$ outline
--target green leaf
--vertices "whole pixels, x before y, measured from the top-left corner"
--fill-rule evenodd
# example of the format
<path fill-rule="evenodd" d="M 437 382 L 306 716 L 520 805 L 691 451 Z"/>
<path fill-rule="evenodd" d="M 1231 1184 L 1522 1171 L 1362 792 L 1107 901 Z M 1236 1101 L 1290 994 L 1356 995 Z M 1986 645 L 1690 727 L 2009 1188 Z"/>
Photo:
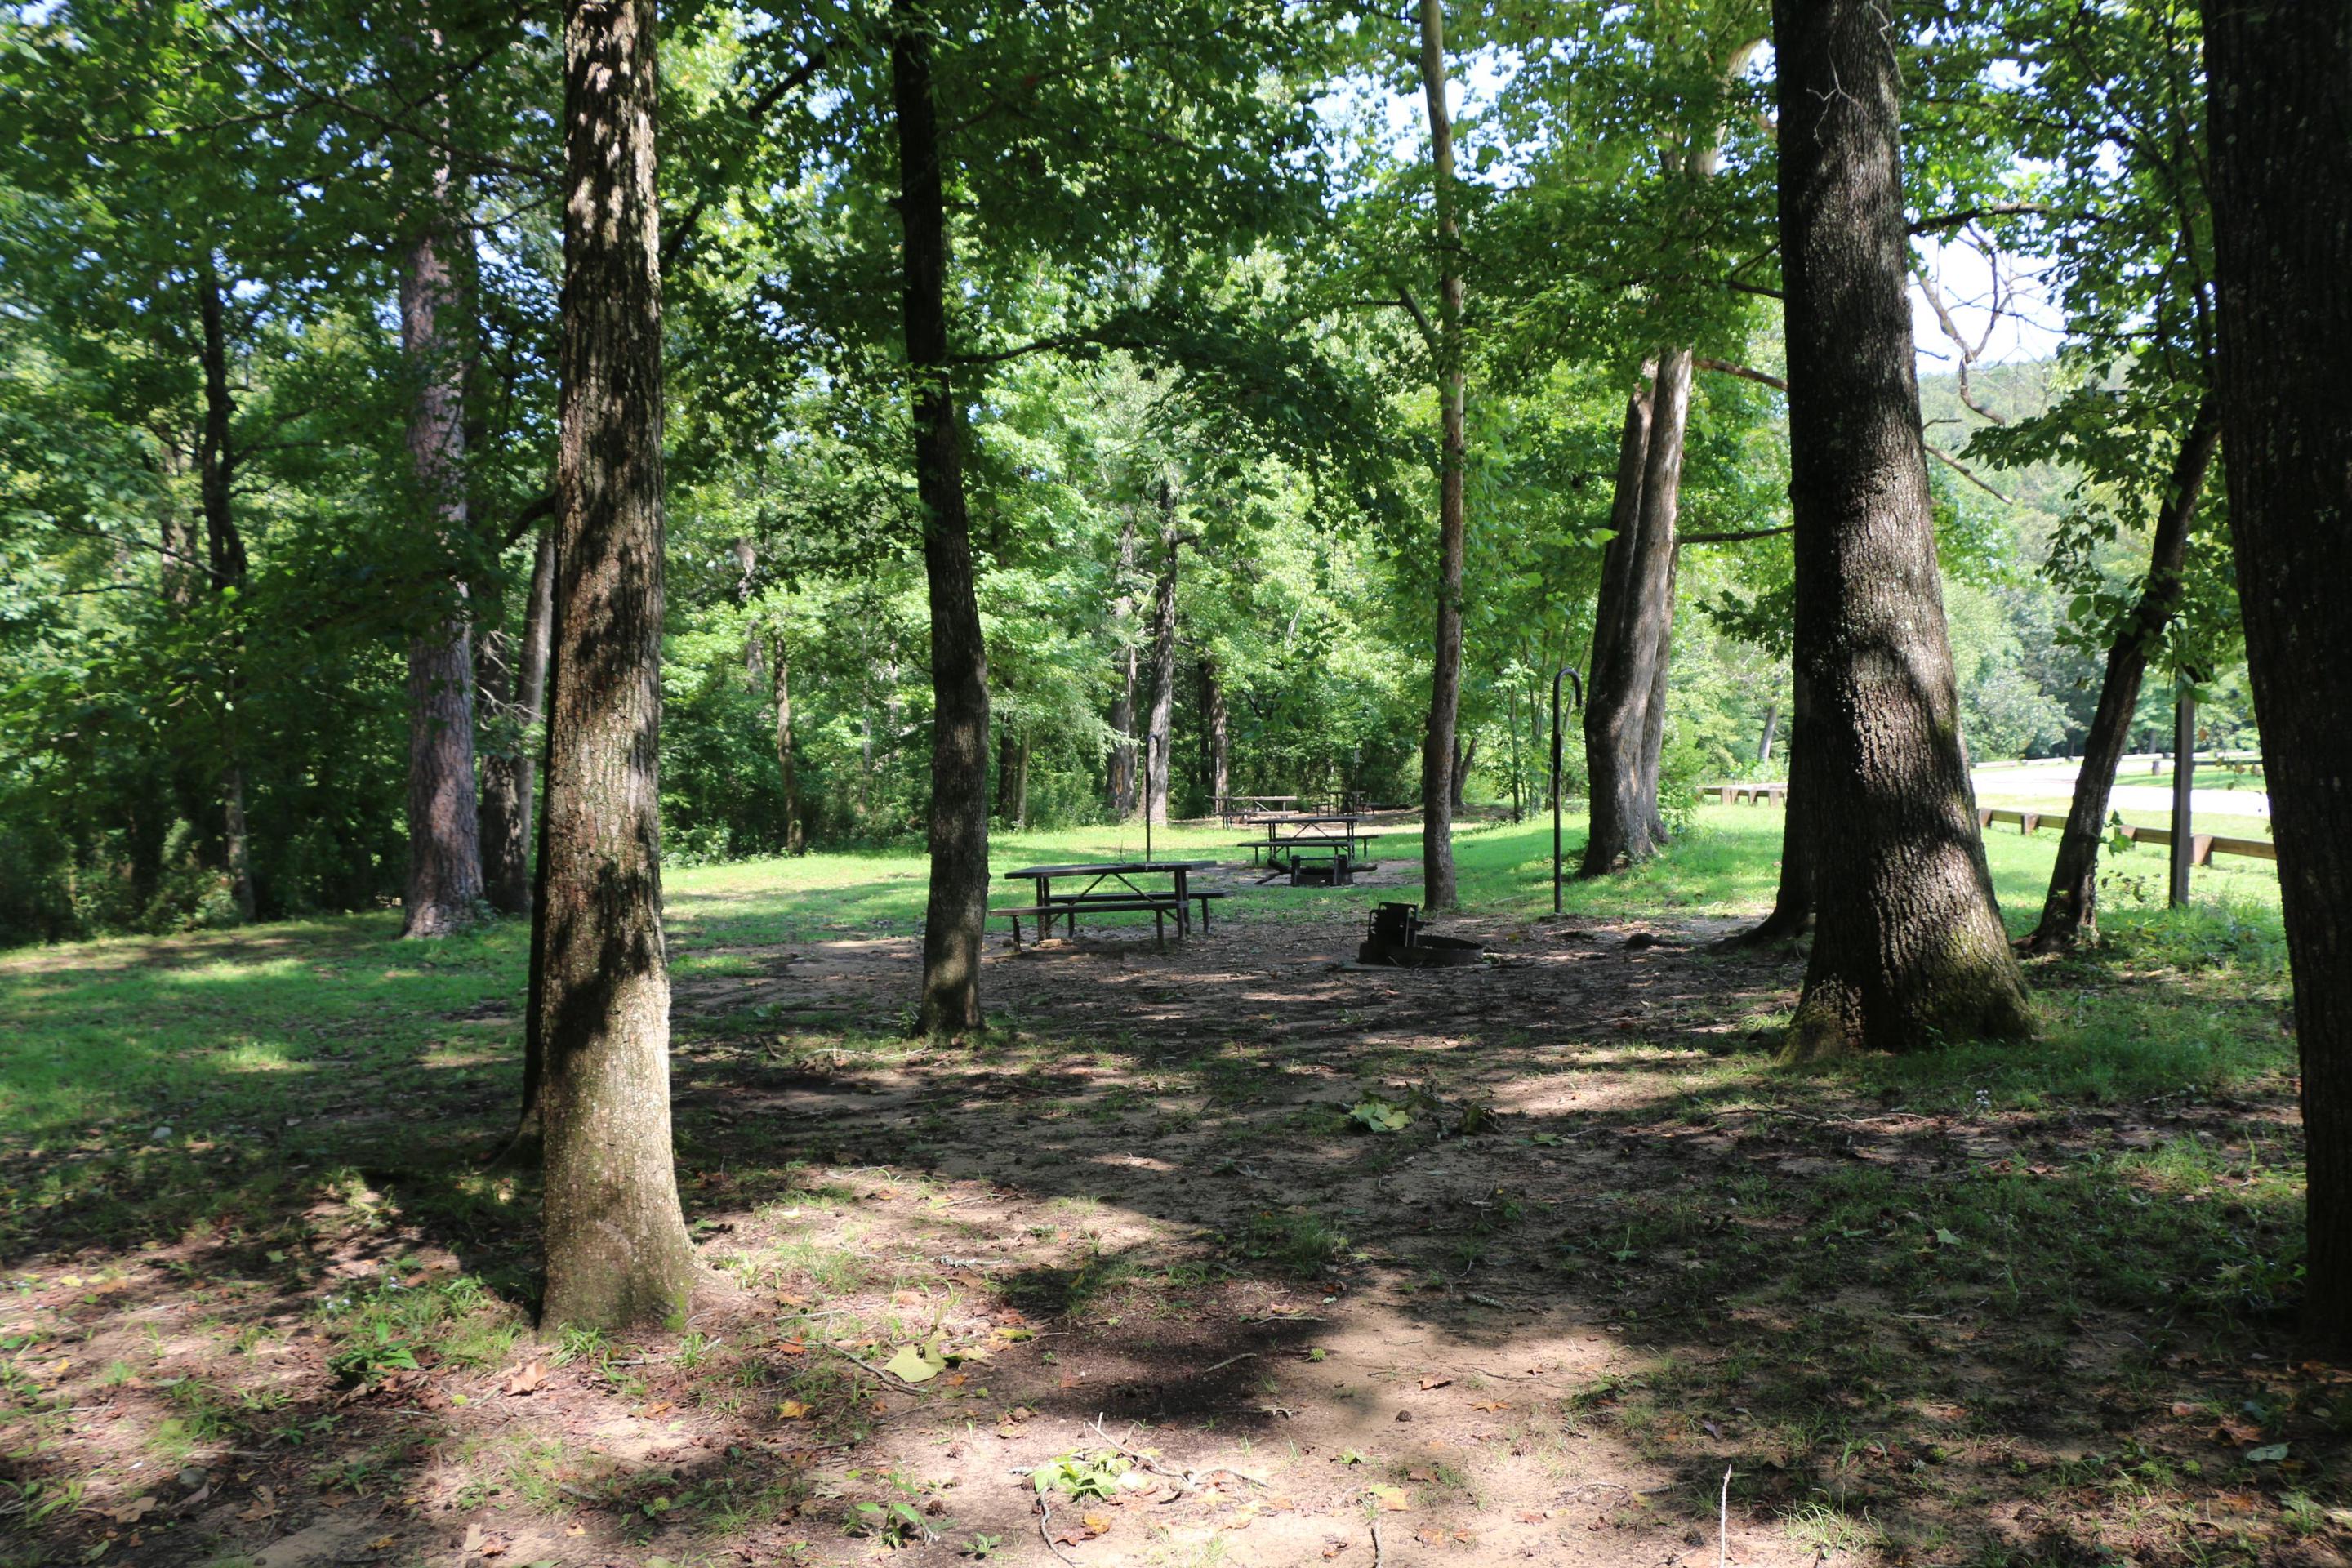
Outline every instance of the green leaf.
<path fill-rule="evenodd" d="M 918 1384 L 930 1380 L 945 1370 L 946 1362 L 930 1346 L 908 1344 L 899 1348 L 885 1366 L 886 1371 L 908 1383 Z"/>

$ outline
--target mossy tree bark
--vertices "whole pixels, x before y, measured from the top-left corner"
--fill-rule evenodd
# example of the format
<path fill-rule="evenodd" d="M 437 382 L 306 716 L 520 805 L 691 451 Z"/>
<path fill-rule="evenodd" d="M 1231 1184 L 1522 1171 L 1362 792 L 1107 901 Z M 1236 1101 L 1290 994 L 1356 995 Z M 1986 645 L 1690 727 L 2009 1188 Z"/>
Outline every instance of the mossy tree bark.
<path fill-rule="evenodd" d="M 910 374 L 917 487 L 925 514 L 924 551 L 930 617 L 934 721 L 929 837 L 930 874 L 924 937 L 919 1032 L 933 1038 L 949 1037 L 981 1026 L 980 966 L 987 894 L 989 700 L 985 648 L 977 605 L 961 459 L 961 423 L 950 376 L 947 289 L 950 248 L 932 74 L 929 25 L 908 0 L 896 0 L 892 69 L 901 184 L 904 330 Z"/>
<path fill-rule="evenodd" d="M 2230 516 L 2253 694 L 2262 731 L 2294 984 L 2307 1163 L 2305 1321 L 2315 1337 L 2335 1348 L 2352 1347 L 2352 621 L 2341 607 L 2342 585 L 2352 577 L 2352 417 L 2347 417 L 2344 381 L 2352 349 L 2352 8 L 2325 0 L 2206 0 L 2205 16 L 2219 337 L 2217 376 Z"/>
<path fill-rule="evenodd" d="M 2022 981 L 1993 899 L 1962 742 L 1954 673 L 1940 593 L 1906 285 L 1908 247 L 1900 175 L 1897 40 L 1874 0 L 1776 0 L 1781 247 L 1784 270 L 1795 569 L 1795 661 L 1816 711 L 1804 784 L 1815 790 L 1819 874 L 1816 935 L 1788 1047 L 1796 1056 L 1919 1047 L 1950 1037 L 2023 1037 L 2032 1025 Z"/>
<path fill-rule="evenodd" d="M 1457 216 L 1454 143 L 1447 102 L 1442 0 L 1420 0 L 1421 73 L 1431 139 L 1439 278 L 1439 313 L 1434 337 L 1441 429 L 1438 575 L 1431 701 L 1425 727 L 1422 779 L 1423 904 L 1431 910 L 1453 910 L 1459 902 L 1451 835 L 1456 791 L 1453 778 L 1463 655 L 1462 593 L 1466 536 L 1464 310 L 1465 287 Z"/>
<path fill-rule="evenodd" d="M 684 1310 L 695 1271 L 675 1180 L 669 1100 L 667 975 L 661 912 L 657 769 L 664 560 L 662 353 L 655 132 L 657 98 L 656 0 L 568 0 L 565 15 L 565 269 L 562 310 L 554 654 L 541 889 L 534 940 L 541 981 L 546 1285 L 543 1323 L 609 1329 L 666 1321 Z"/>
<path fill-rule="evenodd" d="M 2096 874 L 2100 849 L 2105 837 L 2106 805 L 2128 738 L 2148 658 L 2181 597 L 2181 577 L 2191 521 L 2220 434 L 2219 410 L 2210 393 L 2201 402 L 2175 458 L 2157 521 L 2147 579 L 2133 612 L 2109 648 L 2097 706 L 2089 729 L 2041 920 L 2029 942 L 2034 952 L 2050 952 L 2070 947 L 2096 926 Z"/>

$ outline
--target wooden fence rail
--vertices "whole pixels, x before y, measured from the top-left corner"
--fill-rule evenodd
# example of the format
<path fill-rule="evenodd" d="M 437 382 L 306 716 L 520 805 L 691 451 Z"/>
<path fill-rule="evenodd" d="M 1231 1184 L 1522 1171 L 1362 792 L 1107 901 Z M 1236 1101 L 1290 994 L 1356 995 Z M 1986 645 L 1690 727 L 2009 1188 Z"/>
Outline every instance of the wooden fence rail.
<path fill-rule="evenodd" d="M 2191 864 L 2208 866 L 2215 854 L 2277 861 L 2276 845 L 2268 840 L 2242 838 L 2205 834 L 2191 834 Z M 1785 805 L 1788 785 L 1784 783 L 1706 784 L 1698 787 L 1701 799 L 1715 797 L 1721 805 L 1773 803 Z M 1979 807 L 1979 829 L 2001 824 L 2017 826 L 2022 834 L 2034 834 L 2046 824 L 2057 829 L 2063 826 L 2066 812 Z M 2134 844 L 2169 848 L 2173 839 L 2169 829 L 2125 826 L 2111 830 Z"/>

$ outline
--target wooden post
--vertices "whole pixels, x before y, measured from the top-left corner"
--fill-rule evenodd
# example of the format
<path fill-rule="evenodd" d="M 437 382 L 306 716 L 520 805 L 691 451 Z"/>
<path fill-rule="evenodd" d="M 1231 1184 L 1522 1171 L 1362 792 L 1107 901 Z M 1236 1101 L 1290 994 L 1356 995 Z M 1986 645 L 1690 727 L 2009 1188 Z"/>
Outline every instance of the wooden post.
<path fill-rule="evenodd" d="M 2179 908 L 2189 903 L 2191 866 L 2195 857 L 2191 828 L 2191 792 L 2194 773 L 2195 701 L 2192 690 L 2184 679 L 2177 679 L 2173 797 L 2171 810 L 2171 843 L 2169 848 L 2169 906 Z"/>

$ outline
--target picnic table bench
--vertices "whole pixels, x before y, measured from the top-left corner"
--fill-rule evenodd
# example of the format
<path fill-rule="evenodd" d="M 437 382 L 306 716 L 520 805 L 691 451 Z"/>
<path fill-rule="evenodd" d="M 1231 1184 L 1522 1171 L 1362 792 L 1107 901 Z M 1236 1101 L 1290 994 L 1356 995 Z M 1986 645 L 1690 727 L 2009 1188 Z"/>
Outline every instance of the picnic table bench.
<path fill-rule="evenodd" d="M 1213 868 L 1216 862 L 1204 860 L 1129 860 L 1030 867 L 1002 873 L 1008 879 L 1027 879 L 1034 885 L 1034 904 L 991 908 L 989 916 L 1009 918 L 1016 950 L 1020 945 L 1022 918 L 1034 919 L 1040 942 L 1051 932 L 1055 921 L 1063 920 L 1074 940 L 1078 915 L 1147 911 L 1154 916 L 1155 938 L 1164 944 L 1167 920 L 1173 915 L 1180 937 L 1191 934 L 1191 906 L 1199 905 L 1202 932 L 1210 931 L 1209 903 L 1224 896 L 1220 890 L 1194 891 L 1187 887 L 1190 871 Z M 1171 879 L 1171 887 L 1140 886 L 1135 879 L 1165 875 Z M 1055 880 L 1084 880 L 1077 891 L 1055 891 Z"/>
<path fill-rule="evenodd" d="M 1348 882 L 1355 870 L 1370 868 L 1367 857 L 1378 836 L 1363 831 L 1363 817 L 1349 814 L 1284 813 L 1257 818 L 1266 826 L 1265 836 L 1239 846 L 1251 850 L 1253 866 L 1266 865 L 1269 868 L 1261 884 L 1286 873 L 1297 886 L 1302 863 L 1326 866 L 1332 882 Z"/>

